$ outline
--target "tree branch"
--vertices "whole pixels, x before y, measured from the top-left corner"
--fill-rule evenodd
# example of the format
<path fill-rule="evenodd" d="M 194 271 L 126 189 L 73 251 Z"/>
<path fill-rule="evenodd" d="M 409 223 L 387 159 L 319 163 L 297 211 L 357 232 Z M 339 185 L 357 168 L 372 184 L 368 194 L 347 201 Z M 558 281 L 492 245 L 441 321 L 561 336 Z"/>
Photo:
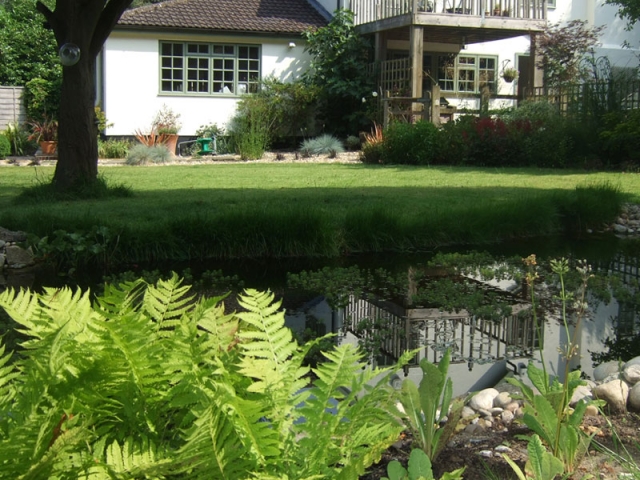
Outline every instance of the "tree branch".
<path fill-rule="evenodd" d="M 91 41 L 89 54 L 95 57 L 99 52 L 101 50 L 104 43 L 115 26 L 117 22 L 126 9 L 130 6 L 133 0 L 109 0 L 104 9 L 103 9 L 93 34 Z"/>
<path fill-rule="evenodd" d="M 39 0 L 36 3 L 36 7 L 37 11 L 41 13 L 44 17 L 49 26 L 53 31 L 57 41 L 60 46 L 62 39 L 63 35 L 63 30 L 62 26 L 58 21 L 54 13 L 44 4 Z"/>

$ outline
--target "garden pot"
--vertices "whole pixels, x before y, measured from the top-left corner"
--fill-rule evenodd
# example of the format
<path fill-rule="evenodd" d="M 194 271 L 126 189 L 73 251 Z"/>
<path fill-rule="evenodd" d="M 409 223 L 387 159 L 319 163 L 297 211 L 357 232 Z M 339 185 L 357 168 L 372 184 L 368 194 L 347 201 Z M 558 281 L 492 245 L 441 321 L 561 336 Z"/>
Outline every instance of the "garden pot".
<path fill-rule="evenodd" d="M 175 155 L 177 143 L 179 136 L 180 135 L 174 134 L 169 134 L 167 135 L 166 136 L 166 140 L 164 143 L 165 147 L 168 149 L 171 154 L 171 155 Z"/>
<path fill-rule="evenodd" d="M 515 78 L 514 76 L 504 75 L 503 78 L 506 83 L 511 83 L 513 82 Z"/>
<path fill-rule="evenodd" d="M 56 151 L 57 147 L 57 142 L 55 141 L 41 141 L 39 145 L 40 145 L 40 148 L 43 155 L 54 155 Z"/>

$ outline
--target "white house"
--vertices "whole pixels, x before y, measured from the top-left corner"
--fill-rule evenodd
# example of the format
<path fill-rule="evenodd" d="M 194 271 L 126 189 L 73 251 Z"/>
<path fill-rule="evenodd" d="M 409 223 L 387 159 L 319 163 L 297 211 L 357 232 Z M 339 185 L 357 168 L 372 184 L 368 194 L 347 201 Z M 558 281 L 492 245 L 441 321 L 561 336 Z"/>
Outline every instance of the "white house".
<path fill-rule="evenodd" d="M 640 42 L 640 27 L 627 31 L 614 6 L 604 4 L 605 0 L 167 0 L 161 3 L 130 10 L 124 14 L 105 45 L 99 66 L 99 99 L 112 125 L 106 135 L 132 135 L 135 130 L 148 127 L 156 112 L 165 104 L 181 115 L 183 135 L 194 135 L 199 126 L 212 123 L 225 125 L 234 112 L 241 94 L 254 91 L 262 78 L 273 76 L 284 81 L 298 78 L 307 64 L 301 32 L 326 25 L 332 12 L 341 7 L 354 10 L 356 26 L 360 33 L 372 38 L 380 71 L 379 86 L 383 92 L 396 90 L 412 97 L 422 97 L 434 87 L 439 88 L 431 96 L 435 106 L 442 96 L 457 107 L 478 108 L 480 93 L 491 91 L 491 107 L 512 104 L 533 87 L 541 85 L 542 77 L 535 67 L 535 49 L 531 49 L 531 39 L 549 23 L 565 23 L 574 19 L 588 20 L 589 24 L 606 26 L 596 56 L 606 55 L 615 68 L 637 68 Z M 502 73 L 507 66 L 518 69 L 518 80 L 510 83 L 503 80 Z M 625 41 L 632 48 L 623 48 Z"/>
<path fill-rule="evenodd" d="M 307 58 L 301 36 L 302 31 L 327 25 L 329 15 L 319 6 L 314 6 L 306 0 L 168 0 L 162 3 L 145 6 L 125 12 L 105 44 L 99 66 L 99 100 L 112 126 L 107 129 L 106 135 L 132 135 L 136 129 L 148 129 L 157 111 L 165 104 L 179 114 L 182 124 L 181 135 L 193 135 L 201 125 L 216 123 L 223 126 L 234 113 L 237 101 L 243 93 L 255 91 L 261 79 L 271 76 L 284 81 L 297 78 L 305 68 Z"/>

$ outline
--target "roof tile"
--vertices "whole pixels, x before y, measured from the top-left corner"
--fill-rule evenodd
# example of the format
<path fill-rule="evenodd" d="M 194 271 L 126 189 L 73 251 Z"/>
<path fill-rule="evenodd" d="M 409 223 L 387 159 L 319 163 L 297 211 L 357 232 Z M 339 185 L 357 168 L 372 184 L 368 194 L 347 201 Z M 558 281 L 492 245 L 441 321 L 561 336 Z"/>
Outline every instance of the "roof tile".
<path fill-rule="evenodd" d="M 198 29 L 245 32 L 276 33 L 300 33 L 308 29 L 324 26 L 328 23 L 321 14 L 306 0 L 168 0 L 160 3 L 148 5 L 127 11 L 122 16 L 118 23 L 119 26 L 131 26 L 188 29 Z"/>

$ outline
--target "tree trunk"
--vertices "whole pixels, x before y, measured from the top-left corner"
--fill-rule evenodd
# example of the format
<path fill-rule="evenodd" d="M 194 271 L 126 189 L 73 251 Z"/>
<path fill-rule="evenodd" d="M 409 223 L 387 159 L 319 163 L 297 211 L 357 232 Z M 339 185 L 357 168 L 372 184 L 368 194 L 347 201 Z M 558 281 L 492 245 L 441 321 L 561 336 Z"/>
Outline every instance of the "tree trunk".
<path fill-rule="evenodd" d="M 98 171 L 97 128 L 95 121 L 95 57 L 90 58 L 86 50 L 76 65 L 63 68 L 63 77 L 59 115 L 58 148 L 58 160 L 54 176 L 53 182 L 57 189 L 63 190 L 81 183 L 90 183 L 96 180 Z"/>
<path fill-rule="evenodd" d="M 75 65 L 63 67 L 63 77 L 59 113 L 58 146 L 58 160 L 53 180 L 54 186 L 59 190 L 66 190 L 78 184 L 96 182 L 98 172 L 97 131 L 95 111 L 95 70 L 96 58 L 109 34 L 126 8 L 131 4 L 132 0 L 56 0 L 56 6 L 53 12 L 39 0 L 36 5 L 37 10 L 43 14 L 54 33 L 59 48 L 66 43 L 76 44 L 80 49 L 80 59 Z"/>

